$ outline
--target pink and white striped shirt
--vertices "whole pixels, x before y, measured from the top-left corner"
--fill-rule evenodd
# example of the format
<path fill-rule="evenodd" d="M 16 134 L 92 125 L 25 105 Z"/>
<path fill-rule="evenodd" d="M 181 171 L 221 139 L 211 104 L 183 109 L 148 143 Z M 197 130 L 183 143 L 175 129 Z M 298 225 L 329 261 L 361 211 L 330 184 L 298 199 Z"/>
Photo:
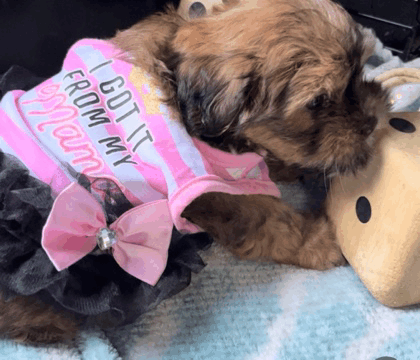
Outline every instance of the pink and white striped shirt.
<path fill-rule="evenodd" d="M 217 150 L 202 142 L 189 136 L 182 124 L 172 118 L 166 105 L 149 106 L 147 99 L 159 96 L 160 92 L 145 80 L 142 85 L 131 81 L 137 68 L 117 56 L 122 53 L 107 41 L 88 39 L 77 42 L 70 50 L 65 59 L 61 72 L 28 92 L 14 91 L 7 93 L 0 103 L 0 148 L 5 152 L 15 155 L 30 169 L 31 175 L 50 185 L 55 195 L 59 193 L 74 180 L 63 164 L 68 163 L 77 171 L 91 177 L 108 177 L 116 182 L 134 206 L 168 198 L 168 204 L 174 224 L 179 231 L 195 232 L 201 230 L 180 216 L 185 207 L 194 199 L 206 192 L 215 191 L 233 194 L 264 194 L 280 196 L 278 189 L 268 176 L 268 169 L 261 156 L 253 153 L 235 155 Z"/>

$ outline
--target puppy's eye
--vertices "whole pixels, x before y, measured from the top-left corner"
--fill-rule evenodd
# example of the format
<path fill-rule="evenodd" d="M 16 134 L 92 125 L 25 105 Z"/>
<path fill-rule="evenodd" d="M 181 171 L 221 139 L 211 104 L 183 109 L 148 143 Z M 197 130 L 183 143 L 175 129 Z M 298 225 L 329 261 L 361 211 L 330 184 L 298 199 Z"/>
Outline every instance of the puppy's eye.
<path fill-rule="evenodd" d="M 327 94 L 322 94 L 317 96 L 312 100 L 312 101 L 307 104 L 308 109 L 313 110 L 317 110 L 325 108 L 329 103 L 329 99 Z"/>

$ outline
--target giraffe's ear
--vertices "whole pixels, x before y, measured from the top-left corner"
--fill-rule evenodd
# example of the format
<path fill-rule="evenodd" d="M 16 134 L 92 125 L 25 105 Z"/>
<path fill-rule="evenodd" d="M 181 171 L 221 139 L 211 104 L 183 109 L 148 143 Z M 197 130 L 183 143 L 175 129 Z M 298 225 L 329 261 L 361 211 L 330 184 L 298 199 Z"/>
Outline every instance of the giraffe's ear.
<path fill-rule="evenodd" d="M 183 17 L 184 19 L 189 20 L 221 13 L 239 5 L 242 0 L 181 0 L 177 10 L 179 15 Z"/>
<path fill-rule="evenodd" d="M 207 10 L 204 4 L 200 2 L 195 2 L 191 4 L 188 10 L 188 14 L 191 19 L 194 18 L 205 16 L 207 14 Z"/>
<path fill-rule="evenodd" d="M 362 35 L 362 49 L 361 64 L 365 64 L 369 58 L 373 55 L 376 46 L 377 40 L 376 36 L 373 30 L 371 29 L 366 28 L 361 25 L 358 25 L 360 31 Z"/>
<path fill-rule="evenodd" d="M 181 0 L 177 11 L 180 16 L 187 20 L 202 17 L 208 14 L 208 11 L 205 4 L 201 1 Z"/>

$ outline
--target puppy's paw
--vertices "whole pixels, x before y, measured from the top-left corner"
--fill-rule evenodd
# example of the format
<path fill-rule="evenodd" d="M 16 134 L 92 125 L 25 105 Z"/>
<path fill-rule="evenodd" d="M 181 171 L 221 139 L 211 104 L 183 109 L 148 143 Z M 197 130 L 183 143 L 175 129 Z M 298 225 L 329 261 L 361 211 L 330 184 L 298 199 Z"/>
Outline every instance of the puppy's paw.
<path fill-rule="evenodd" d="M 45 344 L 45 345 L 63 342 L 73 339 L 75 336 L 75 332 L 70 334 L 67 329 L 64 329 L 60 326 L 52 324 L 45 324 L 45 325 L 23 328 L 10 326 L 12 327 L 9 330 L 6 334 L 9 338 L 13 339 L 16 343 L 37 344 Z M 64 323 L 63 326 L 67 326 L 69 324 Z"/>
<path fill-rule="evenodd" d="M 339 246 L 336 241 L 335 232 L 332 224 L 325 215 L 318 217 L 307 217 L 307 221 L 305 223 L 305 228 L 303 232 L 304 242 L 297 255 L 299 265 L 303 267 L 319 270 L 324 270 L 332 268 L 336 266 L 344 265 L 346 261 L 342 254 Z"/>
<path fill-rule="evenodd" d="M 78 321 L 69 314 L 64 314 L 53 309 L 49 306 L 33 298 L 18 296 L 8 301 L 3 300 L 0 294 L 0 334 L 21 343 L 36 344 L 48 344 L 72 340 L 76 335 L 78 327 Z"/>

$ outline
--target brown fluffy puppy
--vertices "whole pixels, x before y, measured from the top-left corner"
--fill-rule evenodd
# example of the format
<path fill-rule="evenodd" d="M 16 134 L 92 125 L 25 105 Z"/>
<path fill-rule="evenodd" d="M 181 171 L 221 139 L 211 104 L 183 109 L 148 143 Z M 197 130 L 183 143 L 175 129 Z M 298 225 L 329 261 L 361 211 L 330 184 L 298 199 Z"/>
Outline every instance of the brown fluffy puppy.
<path fill-rule="evenodd" d="M 132 62 L 150 73 L 165 95 L 166 101 L 190 134 L 222 150 L 238 153 L 252 151 L 267 155 L 272 178 L 277 180 L 292 169 L 312 168 L 329 174 L 355 172 L 366 165 L 370 157 L 373 143 L 372 133 L 377 123 L 377 118 L 387 111 L 387 94 L 378 83 L 364 81 L 362 77 L 362 65 L 372 52 L 374 36 L 356 24 L 342 8 L 327 0 L 247 0 L 218 7 L 214 15 L 186 22 L 172 10 L 152 17 L 117 35 L 113 42 L 132 56 Z M 232 195 L 221 193 L 207 193 L 194 200 L 182 215 L 206 230 L 238 256 L 253 259 L 260 258 L 317 269 L 327 269 L 344 261 L 335 240 L 334 231 L 325 215 L 300 214 L 281 200 L 266 195 Z"/>
<path fill-rule="evenodd" d="M 341 7 L 327 0 L 255 0 L 228 4 L 215 9 L 215 15 L 190 21 L 181 18 L 173 9 L 151 17 L 120 33 L 113 39 L 114 43 L 129 54 L 132 62 L 149 73 L 162 92 L 175 117 L 184 124 L 189 134 L 225 151 L 240 153 L 251 151 L 266 155 L 272 178 L 277 180 L 301 168 L 312 168 L 328 174 L 354 172 L 366 165 L 370 157 L 373 143 L 372 133 L 380 116 L 387 111 L 387 95 L 378 83 L 363 81 L 362 66 L 371 53 L 373 36 L 359 27 Z M 183 216 L 205 229 L 235 254 L 243 258 L 264 259 L 316 269 L 327 269 L 344 261 L 326 215 L 300 214 L 280 199 L 264 195 L 232 195 L 221 193 L 207 193 L 194 200 L 184 211 Z M 1 303 L 0 325 L 11 337 L 47 342 L 73 336 L 76 322 L 37 304 L 19 298 L 19 302 Z M 18 315 L 14 321 L 9 315 L 12 310 Z"/>

